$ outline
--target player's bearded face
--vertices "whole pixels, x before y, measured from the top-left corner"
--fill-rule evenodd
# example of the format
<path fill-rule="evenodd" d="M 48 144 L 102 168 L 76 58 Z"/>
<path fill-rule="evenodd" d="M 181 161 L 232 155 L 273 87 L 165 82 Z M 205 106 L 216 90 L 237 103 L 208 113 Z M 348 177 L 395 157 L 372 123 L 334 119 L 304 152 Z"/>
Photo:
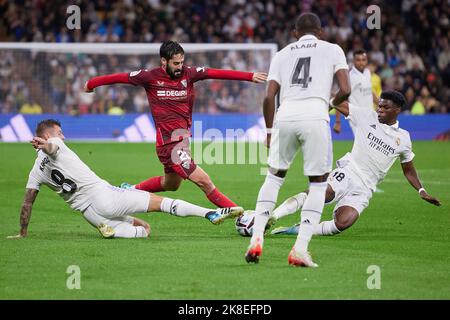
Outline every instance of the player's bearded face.
<path fill-rule="evenodd" d="M 184 61 L 184 55 L 180 54 L 177 54 L 167 61 L 166 67 L 166 71 L 172 79 L 173 78 L 178 78 L 182 76 L 182 69 Z"/>

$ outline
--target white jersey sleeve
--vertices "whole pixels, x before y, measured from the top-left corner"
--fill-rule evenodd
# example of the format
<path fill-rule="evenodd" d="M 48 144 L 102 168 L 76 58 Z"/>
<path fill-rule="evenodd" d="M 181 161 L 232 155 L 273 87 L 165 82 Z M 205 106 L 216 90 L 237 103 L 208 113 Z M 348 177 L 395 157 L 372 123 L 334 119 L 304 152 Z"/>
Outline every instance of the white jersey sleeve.
<path fill-rule="evenodd" d="M 59 149 L 58 150 L 54 156 L 54 157 L 58 156 L 58 154 L 62 152 L 62 151 L 67 149 L 67 147 L 63 141 L 63 140 L 57 137 L 55 137 L 48 139 L 48 141 L 46 142 L 57 145 Z"/>
<path fill-rule="evenodd" d="M 280 68 L 279 64 L 280 62 L 280 54 L 278 53 L 277 52 L 271 62 L 269 70 L 268 77 L 267 81 L 273 80 L 277 82 L 280 86 L 281 85 L 281 81 Z"/>
<path fill-rule="evenodd" d="M 406 163 L 412 161 L 415 156 L 415 155 L 412 151 L 412 143 L 410 139 L 409 133 L 408 133 L 405 131 L 407 134 L 408 140 L 405 144 L 404 151 L 403 149 L 399 157 L 401 163 Z"/>
<path fill-rule="evenodd" d="M 346 59 L 344 52 L 341 47 L 335 44 L 336 45 L 333 45 L 334 52 L 333 56 L 335 60 L 334 61 L 334 73 L 335 73 L 339 70 L 343 69 L 347 69 L 348 71 L 348 67 Z"/>

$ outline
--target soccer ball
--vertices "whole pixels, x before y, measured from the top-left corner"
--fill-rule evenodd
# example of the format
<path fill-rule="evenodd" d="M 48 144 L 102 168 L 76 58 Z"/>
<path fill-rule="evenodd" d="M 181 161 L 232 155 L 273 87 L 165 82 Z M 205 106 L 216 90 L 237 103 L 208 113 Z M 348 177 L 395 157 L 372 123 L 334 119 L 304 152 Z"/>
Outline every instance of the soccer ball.
<path fill-rule="evenodd" d="M 241 236 L 245 236 L 247 237 L 252 236 L 252 232 L 254 223 L 255 215 L 255 211 L 250 210 L 246 210 L 243 215 L 239 216 L 236 220 L 235 225 L 237 231 Z"/>

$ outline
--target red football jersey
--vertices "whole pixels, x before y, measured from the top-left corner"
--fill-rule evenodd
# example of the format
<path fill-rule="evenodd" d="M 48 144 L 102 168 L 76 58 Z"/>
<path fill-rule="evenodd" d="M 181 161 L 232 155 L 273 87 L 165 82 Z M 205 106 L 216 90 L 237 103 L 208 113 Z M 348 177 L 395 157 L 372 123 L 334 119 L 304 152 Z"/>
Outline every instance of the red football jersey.
<path fill-rule="evenodd" d="M 189 67 L 183 66 L 181 78 L 172 79 L 162 67 L 149 70 L 140 70 L 129 73 L 119 73 L 94 77 L 86 83 L 86 89 L 93 90 L 99 86 L 120 83 L 128 83 L 144 87 L 146 91 L 152 115 L 156 125 L 157 133 L 156 141 L 158 146 L 178 141 L 185 137 L 189 137 L 192 120 L 192 110 L 195 96 L 194 89 L 194 83 L 199 80 L 208 79 L 238 80 L 245 81 L 253 81 L 253 73 L 230 70 L 226 70 L 201 67 Z"/>
<path fill-rule="evenodd" d="M 156 141 L 158 146 L 177 141 L 189 135 L 192 122 L 192 113 L 195 94 L 194 87 L 194 82 L 208 78 L 207 68 L 203 67 L 191 67 L 183 66 L 182 76 L 173 80 L 162 67 L 157 68 L 150 70 L 140 70 L 129 73 L 129 82 L 134 85 L 142 86 L 146 91 L 152 115 L 155 122 L 157 134 Z"/>

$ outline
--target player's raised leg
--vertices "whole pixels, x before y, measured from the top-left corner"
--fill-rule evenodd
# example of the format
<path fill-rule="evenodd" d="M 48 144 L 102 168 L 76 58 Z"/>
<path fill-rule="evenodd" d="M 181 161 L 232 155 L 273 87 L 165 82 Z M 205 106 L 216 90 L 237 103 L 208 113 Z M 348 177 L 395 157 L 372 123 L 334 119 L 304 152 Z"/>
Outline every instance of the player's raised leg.
<path fill-rule="evenodd" d="M 359 217 L 358 211 L 354 208 L 350 206 L 342 206 L 337 209 L 334 213 L 334 217 L 332 220 L 324 221 L 318 224 L 313 227 L 313 235 L 330 236 L 341 233 L 343 231 L 349 228 L 356 222 Z M 296 224 L 289 227 L 280 227 L 273 230 L 270 234 L 286 234 L 297 235 L 299 232 L 299 228 L 300 224 Z"/>
<path fill-rule="evenodd" d="M 299 211 L 303 206 L 307 196 L 309 190 L 300 193 L 296 195 L 292 196 L 287 199 L 279 206 L 273 211 L 271 218 L 273 218 L 273 224 L 280 219 L 288 215 L 293 214 Z M 335 193 L 330 185 L 327 186 L 325 200 L 325 204 L 332 202 L 335 196 Z"/>
<path fill-rule="evenodd" d="M 120 187 L 125 189 L 132 188 L 152 193 L 166 191 L 177 191 L 183 180 L 177 173 L 170 172 L 165 174 L 164 176 L 158 176 L 152 177 L 141 182 L 135 185 L 132 185 L 128 183 L 122 183 Z"/>
<path fill-rule="evenodd" d="M 182 200 L 162 197 L 152 194 L 149 204 L 148 212 L 156 211 L 160 211 L 172 214 L 173 215 L 182 217 L 193 216 L 204 217 L 214 224 L 221 224 L 225 219 L 232 218 L 242 215 L 244 211 L 242 207 L 230 207 L 226 208 L 210 209 L 198 206 Z"/>
<path fill-rule="evenodd" d="M 221 192 L 219 190 L 213 183 L 211 179 L 207 173 L 201 168 L 198 165 L 193 173 L 190 175 L 188 179 L 196 184 L 205 194 L 210 202 L 211 202 L 217 206 L 223 208 L 229 207 L 233 207 L 238 206 L 234 202 Z"/>
<path fill-rule="evenodd" d="M 280 219 L 285 216 L 296 213 L 298 211 L 302 208 L 307 196 L 307 190 L 306 192 L 302 192 L 287 199 L 278 207 L 274 210 L 272 216 L 275 220 L 276 221 Z"/>

